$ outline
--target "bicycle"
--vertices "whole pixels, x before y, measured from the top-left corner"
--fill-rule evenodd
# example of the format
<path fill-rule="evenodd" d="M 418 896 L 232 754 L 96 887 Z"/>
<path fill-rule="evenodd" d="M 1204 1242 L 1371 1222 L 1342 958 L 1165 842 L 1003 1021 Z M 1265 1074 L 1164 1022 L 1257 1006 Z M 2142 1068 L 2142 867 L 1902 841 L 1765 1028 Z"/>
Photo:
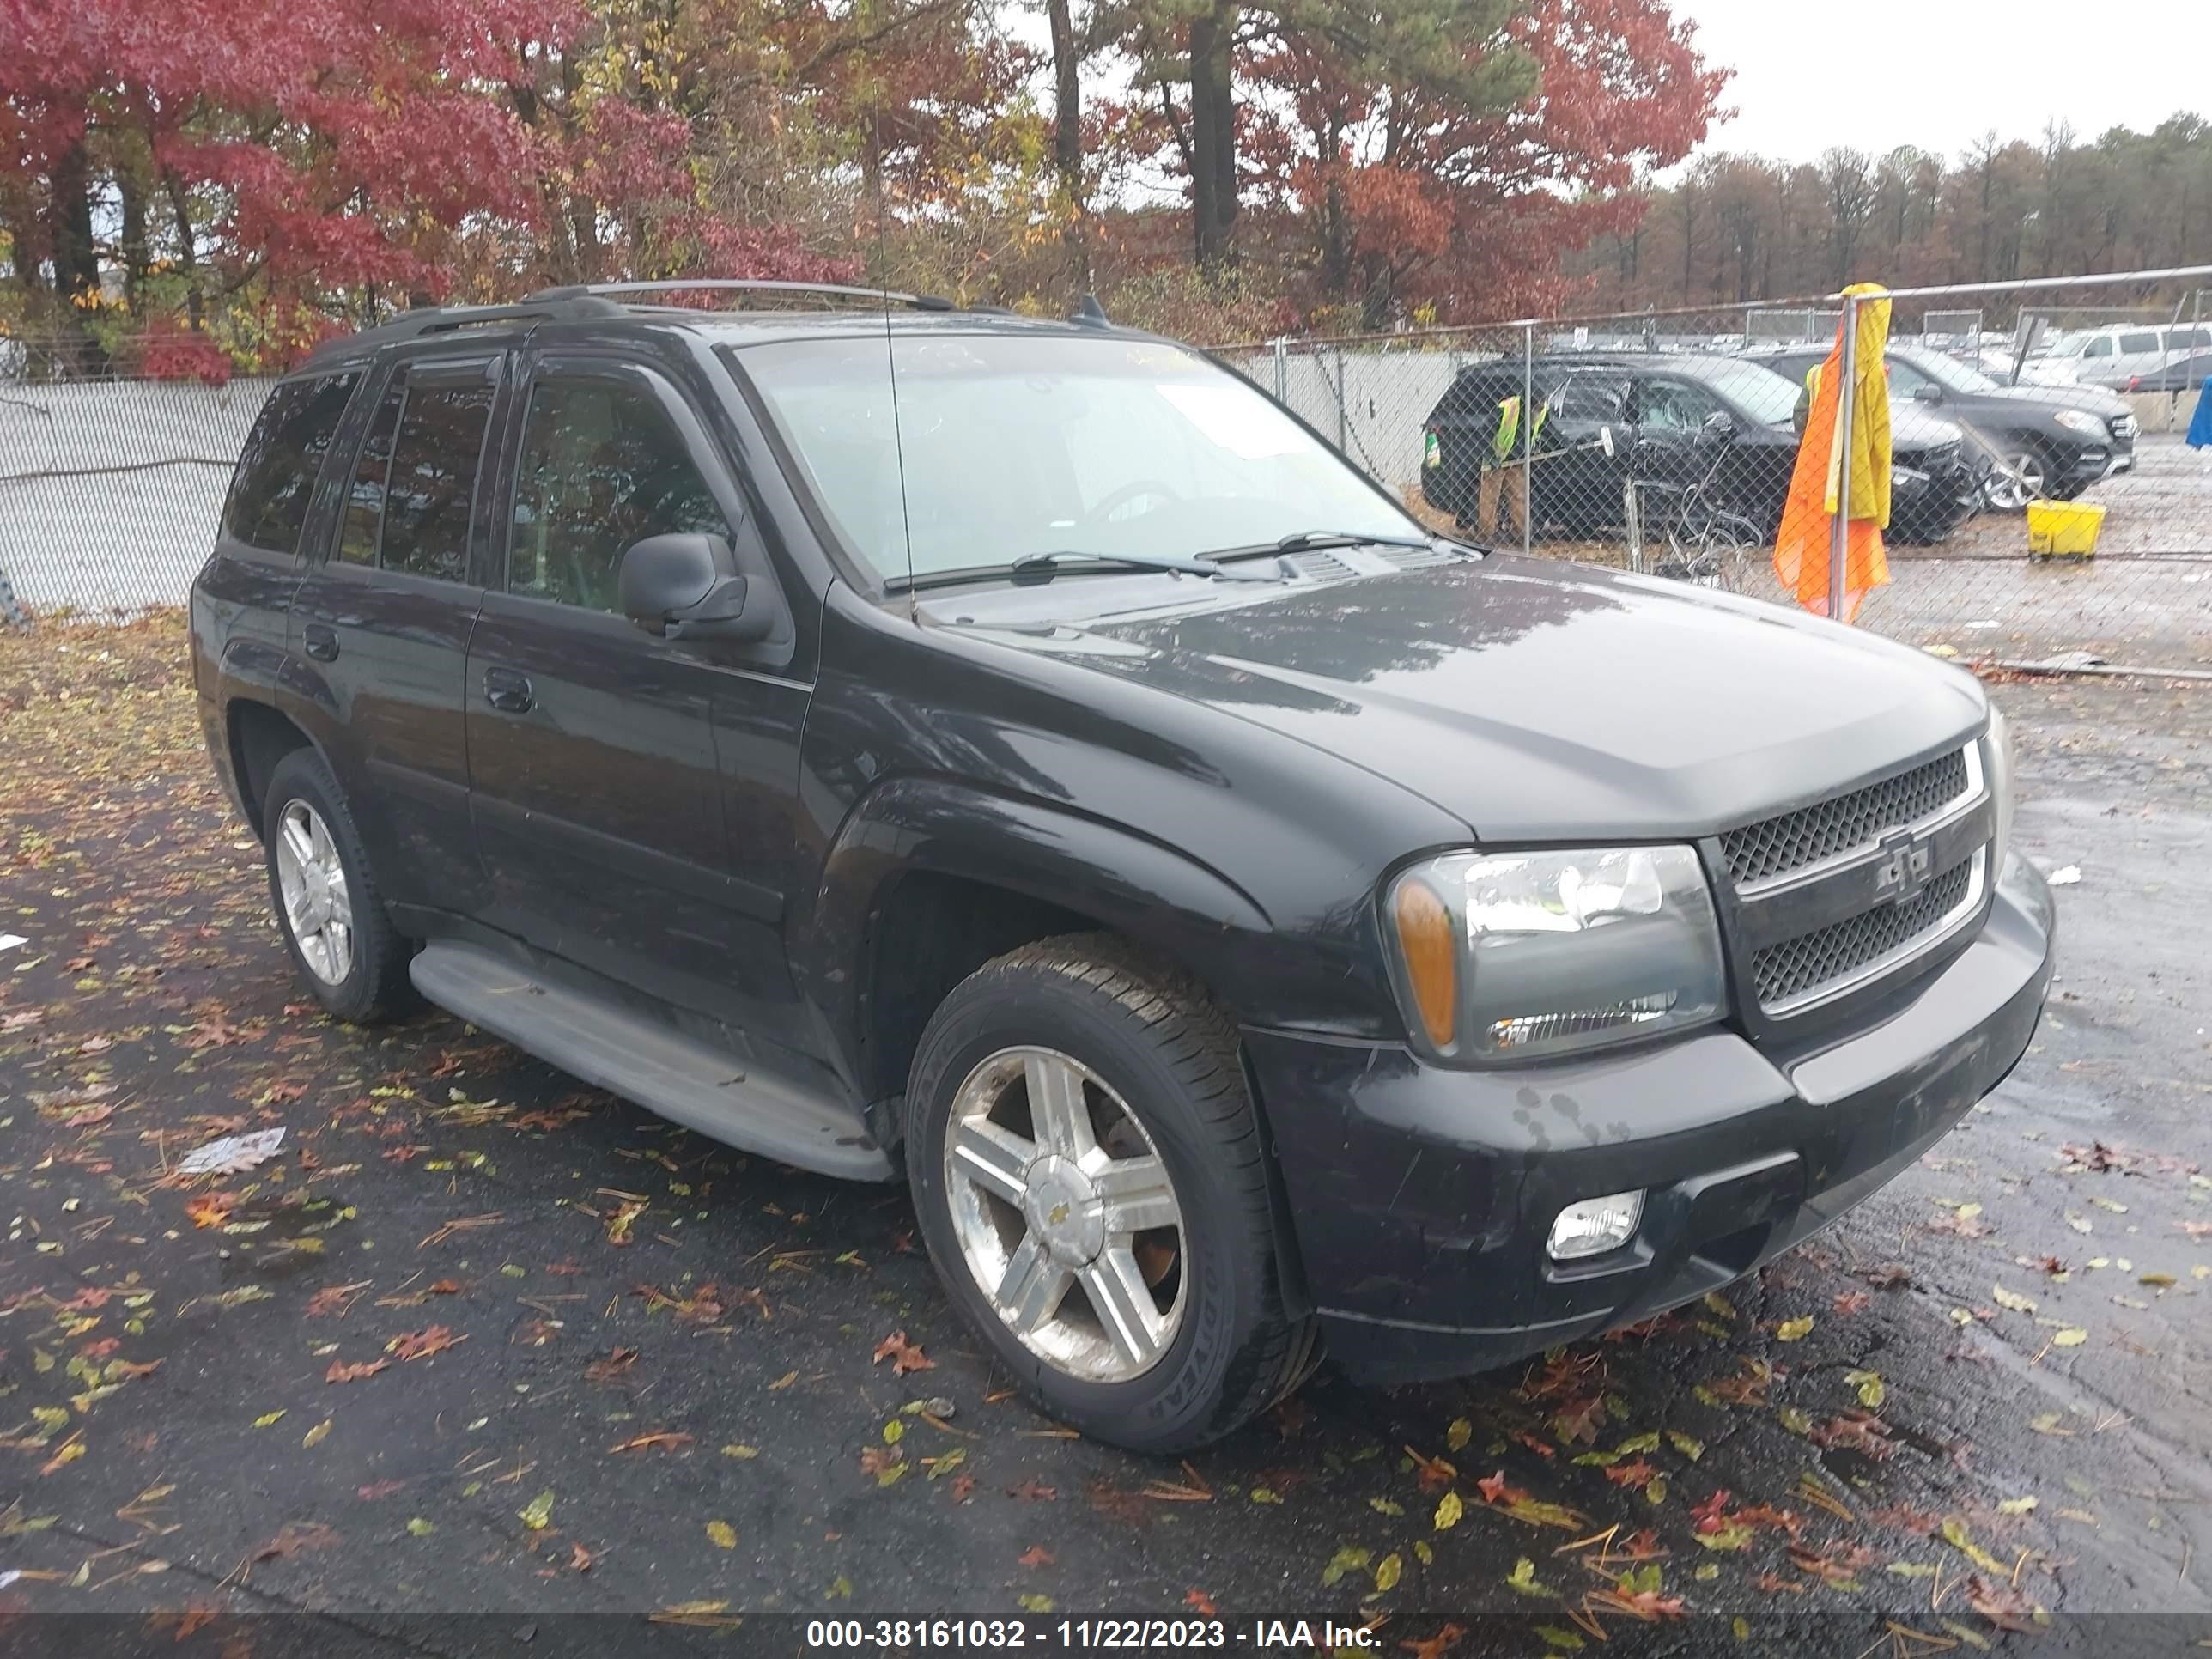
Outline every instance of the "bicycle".
<path fill-rule="evenodd" d="M 1697 441 L 1697 449 L 1712 453 L 1703 476 L 1687 485 L 1638 475 L 1632 459 L 1626 492 L 1630 528 L 1630 569 L 1738 593 L 1748 593 L 1769 538 L 1757 522 L 1722 505 L 1716 498 L 1716 483 L 1729 450 L 1730 433 L 1710 422 Z M 1646 538 L 1663 538 L 1666 552 L 1655 560 L 1646 559 Z"/>

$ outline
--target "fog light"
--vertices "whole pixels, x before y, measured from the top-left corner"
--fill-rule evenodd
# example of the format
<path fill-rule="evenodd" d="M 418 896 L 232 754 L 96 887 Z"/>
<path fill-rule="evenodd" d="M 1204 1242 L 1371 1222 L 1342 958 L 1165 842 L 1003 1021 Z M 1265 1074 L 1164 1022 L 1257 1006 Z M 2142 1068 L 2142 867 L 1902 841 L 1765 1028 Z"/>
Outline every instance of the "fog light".
<path fill-rule="evenodd" d="M 1619 1248 L 1632 1237 L 1640 1218 L 1644 1193 L 1639 1190 L 1581 1200 L 1563 1209 L 1553 1224 L 1547 1245 L 1547 1254 L 1555 1261 L 1569 1261 L 1591 1256 Z"/>

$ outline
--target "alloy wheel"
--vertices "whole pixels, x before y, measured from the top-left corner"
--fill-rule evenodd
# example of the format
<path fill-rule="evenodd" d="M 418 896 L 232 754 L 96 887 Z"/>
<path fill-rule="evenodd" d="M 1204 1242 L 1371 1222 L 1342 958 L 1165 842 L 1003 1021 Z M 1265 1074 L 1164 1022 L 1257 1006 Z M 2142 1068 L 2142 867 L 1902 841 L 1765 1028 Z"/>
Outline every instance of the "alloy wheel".
<path fill-rule="evenodd" d="M 966 1267 L 999 1317 L 1029 1351 L 1069 1376 L 1092 1382 L 1124 1382 L 1158 1363 L 1174 1340 L 1184 1308 L 1186 1233 L 1175 1185 L 1150 1135 L 1124 1100 L 1087 1066 L 1051 1048 L 1016 1047 L 991 1054 L 971 1071 L 955 1095 L 945 1140 L 944 1168 L 953 1227 Z"/>
<path fill-rule="evenodd" d="M 1990 473 L 1984 488 L 1990 507 L 2001 511 L 2021 511 L 2030 501 L 2044 498 L 2047 487 L 2047 471 L 2042 458 L 2031 451 L 2023 451 L 2004 457 Z"/>
<path fill-rule="evenodd" d="M 344 867 L 327 825 L 311 805 L 296 798 L 285 805 L 276 825 L 275 854 L 285 921 L 302 960 L 317 978 L 331 986 L 345 981 L 354 965 L 354 920 Z"/>

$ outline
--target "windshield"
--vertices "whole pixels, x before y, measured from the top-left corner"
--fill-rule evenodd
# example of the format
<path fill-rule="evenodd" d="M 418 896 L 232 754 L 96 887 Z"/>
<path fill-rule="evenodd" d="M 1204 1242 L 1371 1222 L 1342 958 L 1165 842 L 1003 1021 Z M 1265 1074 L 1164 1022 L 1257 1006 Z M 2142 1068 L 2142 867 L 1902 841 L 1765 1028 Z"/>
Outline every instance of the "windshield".
<path fill-rule="evenodd" d="M 1711 375 L 1711 384 L 1756 422 L 1774 426 L 1791 425 L 1799 387 L 1778 374 L 1758 365 L 1735 362 L 1717 368 Z"/>
<path fill-rule="evenodd" d="M 1182 346 L 1125 337 L 992 334 L 895 336 L 896 422 L 882 335 L 765 343 L 732 353 L 762 393 L 843 537 L 880 580 L 998 566 L 1040 552 L 1187 557 L 1316 530 L 1401 539 L 1423 532 L 1335 453 L 1243 380 Z"/>
<path fill-rule="evenodd" d="M 1901 359 L 1949 390 L 1966 395 L 2003 390 L 1996 380 L 1978 370 L 1937 351 L 1920 351 L 1898 354 Z"/>

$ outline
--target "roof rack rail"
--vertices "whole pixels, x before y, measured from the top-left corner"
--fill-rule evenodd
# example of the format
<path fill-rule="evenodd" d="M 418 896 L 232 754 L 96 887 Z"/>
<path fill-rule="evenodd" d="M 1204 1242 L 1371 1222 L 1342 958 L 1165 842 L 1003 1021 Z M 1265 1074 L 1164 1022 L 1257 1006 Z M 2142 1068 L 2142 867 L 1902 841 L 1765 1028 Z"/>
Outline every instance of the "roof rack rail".
<path fill-rule="evenodd" d="M 705 290 L 818 295 L 866 300 L 878 304 L 895 303 L 921 311 L 952 311 L 952 302 L 941 297 L 850 285 L 762 279 L 699 278 L 603 283 L 547 289 L 530 296 L 532 301 L 566 301 L 582 298 Z"/>
<path fill-rule="evenodd" d="M 560 320 L 621 315 L 621 307 L 611 301 L 578 291 L 536 295 L 520 304 L 420 307 L 401 313 L 388 322 L 324 342 L 309 353 L 311 357 L 384 345 L 437 333 L 510 322 Z"/>

